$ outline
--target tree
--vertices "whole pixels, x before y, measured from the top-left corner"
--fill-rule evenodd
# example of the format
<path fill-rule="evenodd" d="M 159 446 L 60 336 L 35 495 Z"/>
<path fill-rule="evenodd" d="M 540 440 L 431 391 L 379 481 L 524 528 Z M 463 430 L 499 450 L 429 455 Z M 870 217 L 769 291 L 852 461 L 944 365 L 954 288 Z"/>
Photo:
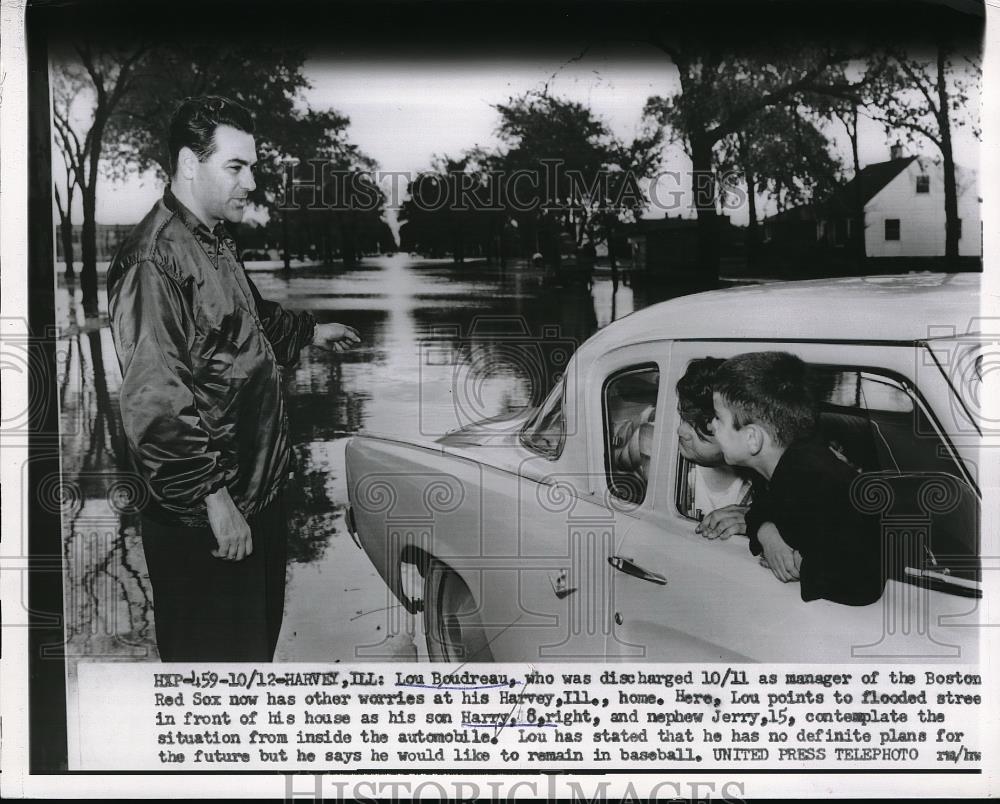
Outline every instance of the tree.
<path fill-rule="evenodd" d="M 945 213 L 945 258 L 954 264 L 958 257 L 959 224 L 955 165 L 952 138 L 953 129 L 971 125 L 978 139 L 980 133 L 969 108 L 971 91 L 981 75 L 981 66 L 977 60 L 960 55 L 956 46 L 942 36 L 929 53 L 908 53 L 902 50 L 890 51 L 877 77 L 877 103 L 873 116 L 889 128 L 903 132 L 907 139 L 924 138 L 934 144 L 941 153 L 944 177 Z M 961 57 L 965 66 L 960 70 L 957 62 Z"/>
<path fill-rule="evenodd" d="M 149 59 L 138 73 L 138 89 L 112 120 L 108 132 L 115 149 L 109 155 L 109 172 L 116 176 L 153 169 L 162 177 L 169 176 L 170 170 L 166 133 L 177 105 L 186 97 L 210 94 L 224 95 L 240 102 L 253 113 L 259 162 L 257 169 L 258 198 L 278 191 L 283 175 L 282 159 L 287 156 L 306 157 L 281 146 L 293 120 L 306 126 L 313 122 L 313 131 L 331 121 L 311 117 L 301 94 L 310 85 L 302 72 L 306 54 L 301 48 L 272 46 L 269 42 L 241 40 L 238 45 L 207 41 L 166 41 L 157 46 L 154 58 Z M 347 119 L 338 115 L 337 130 L 346 127 Z"/>
<path fill-rule="evenodd" d="M 53 116 L 55 120 L 63 121 L 63 125 L 53 125 L 53 137 L 57 150 L 61 153 L 65 177 L 62 195 L 58 182 L 54 182 L 54 198 L 56 203 L 65 264 L 65 276 L 69 279 L 75 278 L 72 221 L 72 211 L 78 184 L 73 165 L 80 160 L 79 142 L 68 122 L 71 118 L 73 102 L 83 89 L 79 77 L 64 68 L 53 71 Z"/>
<path fill-rule="evenodd" d="M 508 149 L 500 155 L 499 163 L 508 176 L 523 170 L 538 178 L 531 201 L 537 205 L 536 212 L 524 221 L 537 232 L 541 243 L 546 243 L 550 262 L 558 267 L 560 255 L 559 239 L 563 231 L 569 230 L 578 246 L 585 237 L 596 243 L 613 235 L 621 219 L 635 219 L 645 207 L 646 199 L 639 186 L 640 180 L 652 177 L 658 167 L 663 136 L 662 126 L 649 118 L 643 131 L 632 142 L 626 143 L 614 138 L 606 124 L 582 104 L 551 96 L 544 92 L 529 92 L 494 107 L 501 115 L 497 133 Z"/>
<path fill-rule="evenodd" d="M 287 196 L 287 202 L 274 192 L 264 191 L 265 201 L 280 213 L 287 256 L 290 218 L 294 219 L 293 229 L 298 233 L 299 253 L 315 244 L 315 236 L 319 234 L 321 242 L 317 253 L 322 253 L 328 262 L 332 259 L 333 244 L 338 244 L 346 267 L 353 267 L 372 239 L 373 230 L 384 236 L 380 222 L 384 209 L 384 197 L 370 178 L 379 165 L 347 139 L 348 118 L 332 110 L 292 111 L 277 141 L 263 144 L 280 155 L 274 158 L 289 169 L 285 155 L 294 155 L 297 165 L 282 177 L 281 196 Z M 292 195 L 284 191 L 289 180 L 305 183 Z M 325 201 L 322 193 L 324 182 L 329 185 Z"/>
<path fill-rule="evenodd" d="M 745 184 L 748 209 L 747 256 L 749 265 L 754 265 L 759 255 L 759 232 L 756 204 L 757 193 L 766 193 L 774 199 L 779 210 L 808 201 L 819 200 L 835 188 L 839 163 L 831 154 L 828 139 L 818 126 L 818 117 L 803 105 L 775 105 L 765 109 L 750 119 L 744 127 L 722 141 L 717 151 L 717 170 L 721 175 L 741 175 Z"/>
<path fill-rule="evenodd" d="M 53 113 L 56 140 L 76 187 L 80 189 L 82 212 L 81 257 L 81 286 L 86 315 L 97 315 L 96 202 L 98 173 L 105 147 L 105 134 L 109 121 L 134 88 L 137 68 L 149 50 L 143 45 L 124 47 L 82 42 L 75 45 L 71 57 L 54 65 L 57 86 L 68 91 L 77 90 L 72 94 L 85 93 L 92 103 L 89 119 L 83 122 L 69 114 L 74 102 L 65 95 L 58 98 Z M 65 211 L 64 231 L 69 230 L 70 200 L 68 196 Z"/>
<path fill-rule="evenodd" d="M 840 121 L 848 137 L 851 147 L 854 188 L 853 196 L 850 200 L 853 221 L 851 243 L 858 265 L 861 266 L 867 258 L 865 235 L 865 207 L 864 190 L 860 178 L 861 168 L 859 154 L 859 129 L 860 103 L 855 99 L 833 105 L 830 110 L 830 114 Z"/>
<path fill-rule="evenodd" d="M 431 168 L 408 185 L 409 199 L 401 209 L 403 247 L 439 256 L 449 250 L 457 263 L 473 252 L 504 263 L 516 233 L 522 255 L 540 252 L 551 267 L 558 268 L 565 241 L 579 247 L 586 239 L 595 244 L 608 239 L 610 258 L 615 265 L 614 235 L 623 220 L 634 220 L 648 204 L 638 182 L 651 177 L 658 169 L 663 139 L 662 127 L 650 120 L 636 138 L 626 144 L 613 136 L 605 123 L 582 104 L 549 95 L 544 91 L 531 91 L 494 106 L 499 115 L 496 132 L 503 146 L 492 152 L 476 145 L 457 156 L 436 155 Z"/>
<path fill-rule="evenodd" d="M 295 47 L 277 47 L 265 40 L 252 40 L 230 45 L 204 39 L 200 41 L 166 41 L 157 47 L 156 58 L 142 71 L 138 90 L 112 122 L 109 138 L 118 145 L 110 160 L 109 173 L 120 176 L 152 169 L 163 179 L 170 174 L 169 156 L 165 134 L 177 105 L 186 97 L 210 94 L 223 95 L 243 103 L 254 116 L 258 163 L 255 172 L 257 187 L 250 200 L 257 205 L 271 208 L 282 193 L 290 160 L 297 160 L 300 165 L 347 144 L 345 135 L 349 119 L 332 110 L 320 111 L 310 109 L 303 101 L 302 92 L 310 86 L 303 73 L 306 51 Z M 282 240 L 287 240 L 288 225 L 282 226 Z M 283 243 L 286 253 L 292 245 Z"/>
<path fill-rule="evenodd" d="M 646 112 L 671 130 L 675 139 L 683 144 L 692 162 L 692 192 L 698 220 L 699 266 L 708 282 L 718 278 L 719 256 L 717 229 L 717 194 L 714 170 L 715 148 L 724 140 L 746 130 L 760 113 L 769 108 L 795 106 L 809 93 L 845 98 L 856 97 L 860 85 L 845 78 L 844 68 L 855 53 L 845 48 L 805 46 L 794 47 L 778 46 L 769 48 L 759 43 L 744 51 L 733 48 L 723 52 L 721 45 L 713 40 L 687 36 L 683 39 L 655 35 L 651 41 L 669 57 L 678 71 L 680 91 L 668 97 L 654 96 L 647 101 Z"/>
<path fill-rule="evenodd" d="M 608 249 L 608 257 L 613 279 L 617 282 L 617 240 L 623 224 L 637 222 L 647 205 L 647 199 L 638 186 L 639 180 L 652 178 L 660 168 L 664 135 L 663 128 L 646 118 L 642 130 L 630 144 L 617 139 L 612 141 L 609 153 L 608 168 L 614 180 L 608 186 L 609 193 L 603 198 L 591 199 L 590 206 L 594 227 L 590 233 L 591 241 L 595 243 L 606 241 Z"/>
<path fill-rule="evenodd" d="M 296 250 L 303 256 L 318 237 L 322 254 L 329 260 L 336 245 L 348 267 L 355 265 L 362 251 L 374 240 L 373 232 L 383 235 L 381 195 L 368 176 L 378 165 L 348 139 L 349 118 L 333 109 L 310 109 L 301 94 L 310 86 L 303 72 L 306 55 L 302 48 L 273 46 L 270 41 L 246 41 L 228 46 L 210 41 L 165 44 L 160 50 L 156 70 L 147 74 L 135 102 L 116 119 L 115 138 L 122 143 L 119 162 L 127 170 L 155 169 L 162 177 L 170 172 L 164 135 L 175 107 L 184 97 L 215 93 L 238 100 L 253 113 L 259 162 L 255 174 L 257 186 L 251 201 L 280 214 L 282 248 L 286 255 Z M 289 172 L 308 181 L 311 164 L 325 163 L 330 175 L 354 174 L 354 180 L 341 184 L 348 194 L 332 208 L 316 209 L 307 190 L 292 209 L 279 210 Z"/>
<path fill-rule="evenodd" d="M 154 47 L 138 46 L 123 52 L 97 42 L 79 42 L 54 65 L 69 96 L 69 105 L 82 102 L 92 104 L 92 124 L 84 132 L 62 111 L 69 106 L 58 98 L 55 113 L 57 142 L 83 198 L 83 287 L 85 307 L 96 311 L 96 226 L 94 217 L 98 170 L 107 178 L 116 179 L 153 169 L 162 179 L 170 172 L 166 135 L 176 105 L 187 96 L 220 93 L 241 102 L 254 113 L 259 159 L 256 175 L 257 189 L 250 200 L 259 205 L 272 206 L 278 196 L 289 156 L 304 161 L 322 154 L 336 153 L 342 162 L 363 158 L 345 138 L 349 119 L 332 110 L 309 110 L 301 94 L 309 85 L 303 73 L 305 53 L 299 48 L 276 47 L 267 41 L 246 41 L 231 46 L 212 41 L 164 41 Z M 70 209 L 59 201 L 60 215 Z"/>
<path fill-rule="evenodd" d="M 499 218 L 501 229 L 504 210 L 491 201 L 490 195 L 496 176 L 497 156 L 476 145 L 455 156 L 434 154 L 430 169 L 420 173 L 408 183 L 407 198 L 400 209 L 401 231 L 401 247 L 405 250 L 415 250 L 437 258 L 450 252 L 455 263 L 460 264 L 468 257 L 485 255 L 490 259 L 503 253 L 494 240 Z"/>

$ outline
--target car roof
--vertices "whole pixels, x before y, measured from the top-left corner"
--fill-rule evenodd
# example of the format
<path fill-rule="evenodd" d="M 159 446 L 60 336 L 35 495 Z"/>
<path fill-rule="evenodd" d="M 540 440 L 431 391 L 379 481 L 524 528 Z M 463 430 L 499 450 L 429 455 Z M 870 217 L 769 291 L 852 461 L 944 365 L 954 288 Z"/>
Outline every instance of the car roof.
<path fill-rule="evenodd" d="M 980 325 L 980 274 L 921 273 L 899 275 L 762 283 L 688 295 L 655 304 L 620 319 L 594 335 L 586 346 L 603 352 L 632 343 L 656 340 L 698 339 L 809 340 L 879 342 L 911 342 L 935 337 L 977 333 Z"/>

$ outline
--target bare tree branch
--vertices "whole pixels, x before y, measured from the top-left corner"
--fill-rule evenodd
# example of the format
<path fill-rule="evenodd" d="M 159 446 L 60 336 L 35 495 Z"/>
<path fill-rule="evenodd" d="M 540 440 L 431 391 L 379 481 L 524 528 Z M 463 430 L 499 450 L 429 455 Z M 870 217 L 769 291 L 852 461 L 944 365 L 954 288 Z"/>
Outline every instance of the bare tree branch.
<path fill-rule="evenodd" d="M 926 74 L 920 71 L 920 75 L 908 61 L 904 60 L 900 62 L 900 67 L 911 81 L 914 87 L 918 89 L 924 97 L 932 114 L 936 117 L 941 114 L 930 92 L 930 88 L 924 84 L 928 80 Z"/>
<path fill-rule="evenodd" d="M 582 61 L 593 46 L 593 42 L 588 42 L 580 51 L 578 54 L 570 58 L 560 65 L 549 77 L 544 83 L 541 95 L 547 96 L 551 84 L 557 77 L 560 72 L 570 65 Z"/>

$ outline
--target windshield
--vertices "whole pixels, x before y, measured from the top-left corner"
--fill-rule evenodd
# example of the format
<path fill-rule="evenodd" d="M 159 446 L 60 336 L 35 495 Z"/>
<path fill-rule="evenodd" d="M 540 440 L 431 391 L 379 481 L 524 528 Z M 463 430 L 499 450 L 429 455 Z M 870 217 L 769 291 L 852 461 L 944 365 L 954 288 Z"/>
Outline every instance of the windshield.
<path fill-rule="evenodd" d="M 521 443 L 529 449 L 551 459 L 557 458 L 561 452 L 565 439 L 564 395 L 565 377 L 554 386 L 546 398 L 527 422 L 521 433 Z"/>

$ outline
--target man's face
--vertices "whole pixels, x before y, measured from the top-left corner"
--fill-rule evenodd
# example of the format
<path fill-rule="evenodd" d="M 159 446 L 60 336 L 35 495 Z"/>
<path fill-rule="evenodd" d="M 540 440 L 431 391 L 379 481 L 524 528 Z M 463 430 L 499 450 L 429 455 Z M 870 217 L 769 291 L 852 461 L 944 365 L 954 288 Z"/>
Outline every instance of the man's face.
<path fill-rule="evenodd" d="M 722 451 L 716 438 L 712 435 L 703 435 L 687 421 L 681 418 L 677 431 L 678 436 L 679 450 L 684 458 L 701 466 L 712 467 L 723 465 L 725 461 Z"/>
<path fill-rule="evenodd" d="M 197 163 L 191 187 L 193 197 L 206 217 L 214 222 L 224 220 L 235 223 L 242 221 L 250 192 L 256 188 L 252 170 L 257 161 L 253 135 L 222 124 L 214 132 L 214 150 L 208 158 Z"/>
<path fill-rule="evenodd" d="M 721 395 L 717 392 L 712 395 L 715 414 L 712 424 L 713 434 L 722 452 L 726 463 L 735 466 L 746 466 L 751 454 L 745 430 L 735 429 L 732 412 Z"/>

